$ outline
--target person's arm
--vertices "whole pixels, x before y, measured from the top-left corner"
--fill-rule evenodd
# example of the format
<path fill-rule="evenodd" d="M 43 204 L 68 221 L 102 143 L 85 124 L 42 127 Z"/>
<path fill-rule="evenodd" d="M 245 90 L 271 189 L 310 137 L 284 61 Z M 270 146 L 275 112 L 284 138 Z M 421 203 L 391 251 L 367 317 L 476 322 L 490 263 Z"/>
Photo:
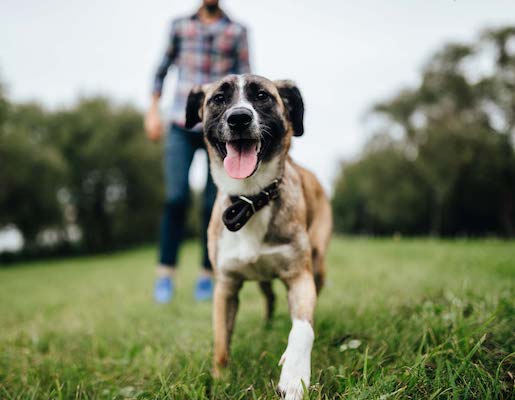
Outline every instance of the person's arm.
<path fill-rule="evenodd" d="M 175 23 L 173 23 L 169 38 L 169 42 L 162 60 L 156 72 L 154 80 L 151 103 L 150 107 L 145 118 L 145 129 L 148 137 L 152 140 L 157 140 L 161 138 L 163 130 L 163 128 L 159 112 L 159 101 L 161 97 L 163 84 L 169 68 L 175 61 L 177 57 L 179 48 L 179 37 L 176 30 Z"/>
<path fill-rule="evenodd" d="M 246 28 L 243 28 L 241 33 L 238 38 L 236 45 L 236 52 L 235 56 L 236 58 L 234 68 L 234 73 L 239 74 L 250 73 L 249 51 L 248 47 L 248 43 L 247 32 Z"/>

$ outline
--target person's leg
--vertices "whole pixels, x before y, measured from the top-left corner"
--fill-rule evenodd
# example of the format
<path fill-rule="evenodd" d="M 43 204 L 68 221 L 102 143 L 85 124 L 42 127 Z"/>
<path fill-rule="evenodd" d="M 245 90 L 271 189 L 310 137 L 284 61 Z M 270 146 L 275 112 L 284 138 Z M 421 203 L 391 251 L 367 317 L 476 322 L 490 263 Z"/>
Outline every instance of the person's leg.
<path fill-rule="evenodd" d="M 172 125 L 167 136 L 167 141 L 165 147 L 164 165 L 165 171 L 166 200 L 160 226 L 160 245 L 158 275 L 159 279 L 156 285 L 156 300 L 164 302 L 168 301 L 171 296 L 172 287 L 171 280 L 177 262 L 179 247 L 183 237 L 185 218 L 189 197 L 189 184 L 188 180 L 189 170 L 195 150 L 195 144 L 191 139 L 188 132 L 178 127 Z M 161 291 L 158 290 L 159 282 L 162 284 Z M 169 295 L 165 295 L 169 285 Z M 158 292 L 165 294 L 160 298 Z M 170 281 L 170 285 L 166 281 Z"/>
<path fill-rule="evenodd" d="M 211 176 L 209 166 L 209 161 L 207 161 L 207 175 L 206 184 L 203 195 L 202 204 L 201 248 L 202 250 L 202 268 L 195 292 L 195 296 L 197 300 L 207 300 L 212 298 L 213 291 L 212 272 L 212 267 L 208 257 L 207 238 L 207 231 L 214 202 L 216 198 L 216 187 Z M 200 140 L 199 145 L 200 148 L 205 148 L 203 140 Z"/>
<path fill-rule="evenodd" d="M 202 207 L 202 257 L 203 261 L 202 264 L 203 268 L 211 273 L 212 271 L 212 267 L 208 257 L 207 236 L 207 231 L 209 223 L 211 216 L 212 209 L 216 198 L 217 191 L 216 186 L 213 181 L 209 168 L 209 163 L 208 168 L 206 184 L 204 192 Z"/>

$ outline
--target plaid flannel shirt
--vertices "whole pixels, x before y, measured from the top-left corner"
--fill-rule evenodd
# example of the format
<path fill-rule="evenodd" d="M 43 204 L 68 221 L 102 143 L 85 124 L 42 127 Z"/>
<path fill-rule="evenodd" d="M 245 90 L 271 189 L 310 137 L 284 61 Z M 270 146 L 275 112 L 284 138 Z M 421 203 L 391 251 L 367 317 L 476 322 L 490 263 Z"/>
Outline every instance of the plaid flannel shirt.
<path fill-rule="evenodd" d="M 153 90 L 154 94 L 161 95 L 164 80 L 170 67 L 174 64 L 178 70 L 178 81 L 171 111 L 171 121 L 179 125 L 184 126 L 186 101 L 189 92 L 193 86 L 213 82 L 229 74 L 249 73 L 250 69 L 246 27 L 232 21 L 224 14 L 219 20 L 212 24 L 203 24 L 196 13 L 194 16 L 175 19 L 172 24 L 168 45 L 164 56 L 156 72 Z"/>

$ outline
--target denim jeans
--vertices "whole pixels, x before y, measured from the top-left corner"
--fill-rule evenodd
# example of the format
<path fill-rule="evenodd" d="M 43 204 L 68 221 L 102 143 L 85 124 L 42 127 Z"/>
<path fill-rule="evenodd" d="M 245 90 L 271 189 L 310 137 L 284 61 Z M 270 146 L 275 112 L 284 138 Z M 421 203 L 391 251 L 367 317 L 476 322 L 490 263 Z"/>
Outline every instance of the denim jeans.
<path fill-rule="evenodd" d="M 196 150 L 205 148 L 201 132 L 187 130 L 176 125 L 171 124 L 166 139 L 164 159 L 166 195 L 166 201 L 160 225 L 160 265 L 175 267 L 177 262 L 179 248 L 183 237 L 190 192 L 189 181 L 189 170 Z M 207 179 L 202 202 L 202 226 L 201 230 L 203 267 L 210 270 L 211 266 L 207 253 L 207 229 L 213 205 L 216 195 L 216 189 L 208 168 Z"/>

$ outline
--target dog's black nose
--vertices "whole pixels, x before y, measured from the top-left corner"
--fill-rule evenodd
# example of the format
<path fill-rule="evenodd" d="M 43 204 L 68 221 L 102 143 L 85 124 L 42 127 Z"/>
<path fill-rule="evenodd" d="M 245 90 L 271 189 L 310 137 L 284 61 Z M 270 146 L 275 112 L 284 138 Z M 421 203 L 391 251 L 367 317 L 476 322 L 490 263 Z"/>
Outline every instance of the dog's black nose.
<path fill-rule="evenodd" d="M 247 128 L 251 123 L 253 118 L 253 114 L 249 109 L 245 108 L 237 108 L 230 111 L 230 113 L 227 118 L 227 122 L 229 126 L 233 131 L 240 132 Z"/>

